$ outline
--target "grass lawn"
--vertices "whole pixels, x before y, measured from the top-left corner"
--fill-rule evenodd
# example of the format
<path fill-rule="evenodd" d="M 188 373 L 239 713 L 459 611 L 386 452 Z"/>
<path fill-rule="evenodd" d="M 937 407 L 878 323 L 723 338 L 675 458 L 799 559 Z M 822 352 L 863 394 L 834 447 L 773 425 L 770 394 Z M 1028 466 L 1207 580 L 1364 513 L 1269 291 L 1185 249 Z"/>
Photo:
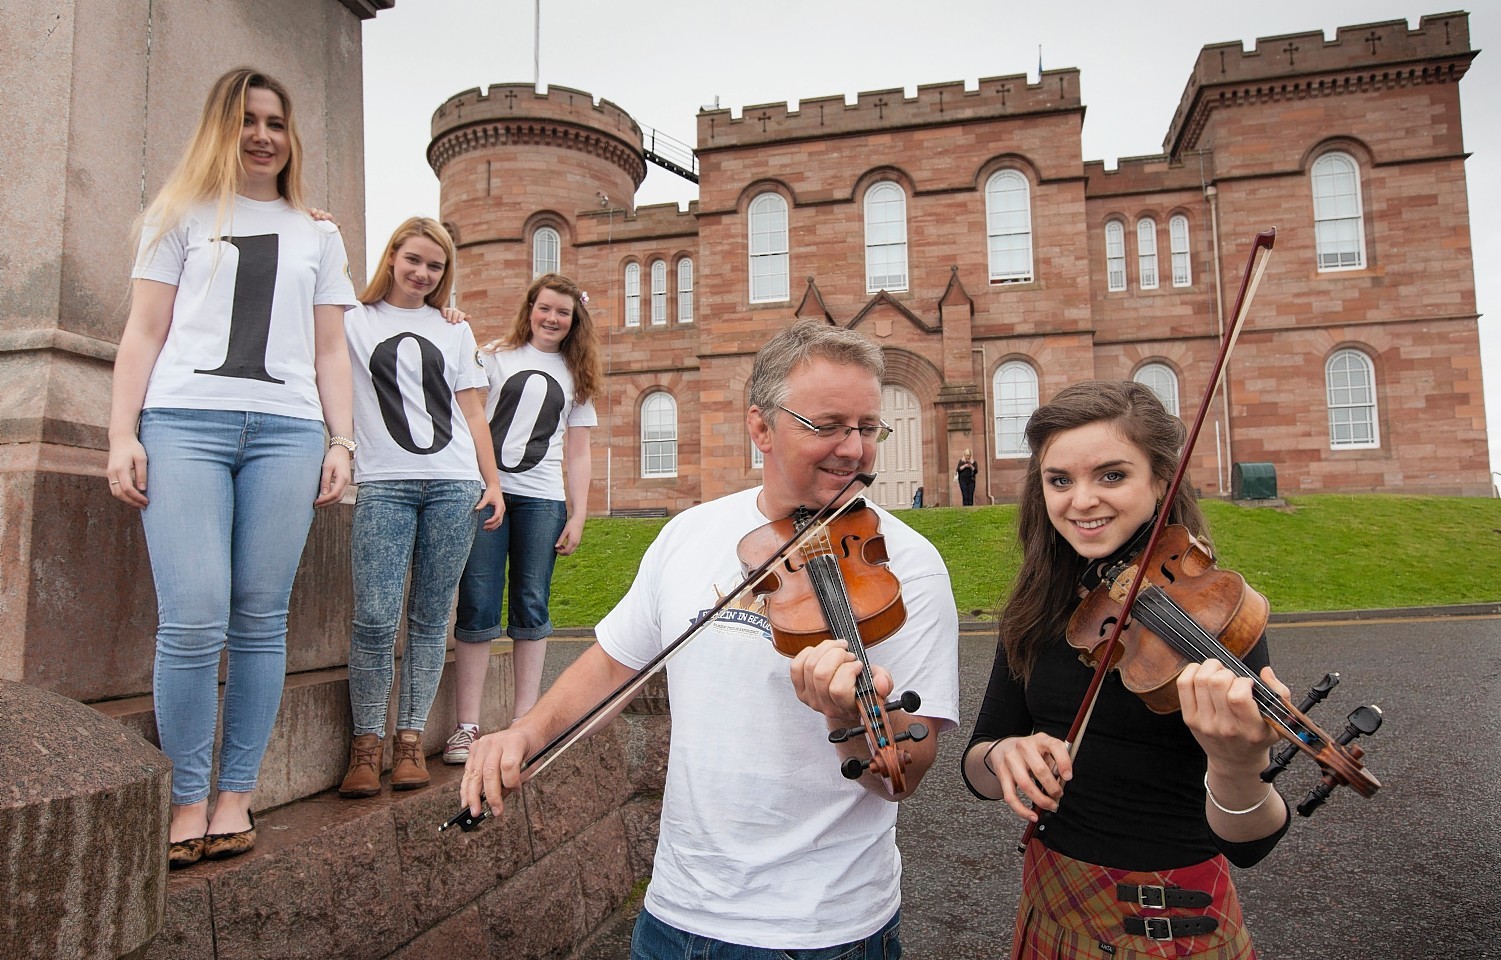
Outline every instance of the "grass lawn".
<path fill-rule="evenodd" d="M 1243 508 L 1219 501 L 1204 502 L 1222 567 L 1239 572 L 1281 612 L 1360 609 L 1501 601 L 1501 499 L 1357 495 L 1315 495 L 1290 498 L 1288 509 Z M 1015 539 L 1015 506 L 947 507 L 901 512 L 900 517 L 932 541 L 947 561 L 960 615 L 990 617 L 1008 591 L 1021 555 Z M 573 557 L 559 559 L 552 594 L 552 616 L 558 626 L 588 626 L 598 621 L 628 589 L 642 554 L 665 520 L 599 518 L 588 520 L 582 546 Z"/>

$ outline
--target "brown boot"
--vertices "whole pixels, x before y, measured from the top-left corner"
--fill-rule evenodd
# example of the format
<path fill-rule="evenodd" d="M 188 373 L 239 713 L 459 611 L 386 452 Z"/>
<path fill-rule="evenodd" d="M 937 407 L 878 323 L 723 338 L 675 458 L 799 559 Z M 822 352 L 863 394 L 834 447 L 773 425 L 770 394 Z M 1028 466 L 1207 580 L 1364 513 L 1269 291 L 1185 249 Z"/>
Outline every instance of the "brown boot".
<path fill-rule="evenodd" d="M 378 795 L 381 789 L 380 774 L 383 746 L 380 736 L 376 734 L 365 734 L 354 737 L 351 745 L 348 769 L 338 791 L 340 796 L 348 798 L 364 798 Z"/>
<path fill-rule="evenodd" d="M 421 744 L 421 732 L 414 730 L 398 730 L 394 743 L 394 758 L 391 783 L 394 790 L 406 790 L 426 786 L 430 779 L 426 766 Z"/>

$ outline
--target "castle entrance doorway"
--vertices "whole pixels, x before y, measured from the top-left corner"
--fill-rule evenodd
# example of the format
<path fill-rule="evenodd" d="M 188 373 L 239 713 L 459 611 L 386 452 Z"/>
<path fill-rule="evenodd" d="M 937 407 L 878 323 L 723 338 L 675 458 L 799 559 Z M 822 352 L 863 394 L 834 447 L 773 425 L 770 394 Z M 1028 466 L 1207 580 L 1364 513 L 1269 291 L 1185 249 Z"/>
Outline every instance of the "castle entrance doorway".
<path fill-rule="evenodd" d="M 922 427 L 921 410 L 916 395 L 904 386 L 886 383 L 882 388 L 882 416 L 893 428 L 893 434 L 878 449 L 875 467 L 878 477 L 869 495 L 877 504 L 891 510 L 911 508 L 916 489 L 922 485 Z"/>

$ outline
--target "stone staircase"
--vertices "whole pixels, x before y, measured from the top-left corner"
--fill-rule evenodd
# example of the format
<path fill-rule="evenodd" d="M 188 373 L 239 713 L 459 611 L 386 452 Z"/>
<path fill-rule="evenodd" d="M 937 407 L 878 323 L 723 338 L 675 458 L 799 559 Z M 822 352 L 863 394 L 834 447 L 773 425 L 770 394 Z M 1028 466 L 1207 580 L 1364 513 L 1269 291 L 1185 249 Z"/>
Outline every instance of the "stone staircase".
<path fill-rule="evenodd" d="M 347 758 L 349 719 L 343 670 L 289 676 L 278 726 L 262 770 L 256 848 L 238 859 L 198 864 L 169 876 L 163 930 L 137 957 L 142 960 L 296 960 L 302 958 L 433 960 L 570 958 L 651 870 L 668 743 L 665 684 L 658 676 L 620 718 L 564 755 L 510 799 L 502 816 L 471 832 L 437 830 L 456 810 L 460 767 L 445 766 L 437 755 L 453 719 L 435 708 L 424 738 L 433 782 L 426 788 L 372 798 L 346 801 L 335 793 Z M 95 704 L 96 708 L 155 741 L 149 697 Z M 498 643 L 489 682 L 510 690 L 510 645 Z M 487 691 L 486 703 L 500 711 L 499 691 Z M 451 703 L 447 678 L 435 706 Z M 485 729 L 497 727 L 497 718 L 486 716 Z"/>

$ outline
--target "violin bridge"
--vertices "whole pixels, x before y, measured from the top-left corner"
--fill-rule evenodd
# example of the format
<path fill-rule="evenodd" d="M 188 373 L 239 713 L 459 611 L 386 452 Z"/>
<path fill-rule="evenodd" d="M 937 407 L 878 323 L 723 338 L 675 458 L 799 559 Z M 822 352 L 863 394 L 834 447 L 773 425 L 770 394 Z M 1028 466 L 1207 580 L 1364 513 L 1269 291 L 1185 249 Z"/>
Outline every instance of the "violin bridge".
<path fill-rule="evenodd" d="M 1109 593 L 1112 599 L 1119 604 L 1124 604 L 1127 595 L 1139 572 L 1139 566 L 1133 565 L 1116 577 L 1112 583 Z"/>

